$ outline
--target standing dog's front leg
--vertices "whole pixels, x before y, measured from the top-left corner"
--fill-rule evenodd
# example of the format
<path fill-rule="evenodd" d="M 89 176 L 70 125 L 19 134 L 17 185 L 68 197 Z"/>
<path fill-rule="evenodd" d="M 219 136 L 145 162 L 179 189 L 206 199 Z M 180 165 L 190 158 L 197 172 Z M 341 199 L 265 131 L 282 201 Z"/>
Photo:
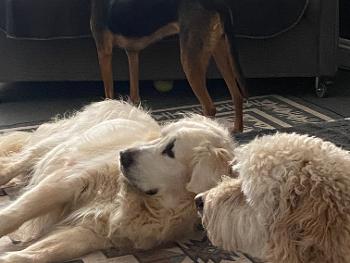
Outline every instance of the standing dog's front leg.
<path fill-rule="evenodd" d="M 113 72 L 112 68 L 113 48 L 113 36 L 111 32 L 107 31 L 96 33 L 93 34 L 95 41 L 97 49 L 98 59 L 102 80 L 104 85 L 105 93 L 105 97 L 109 99 L 113 99 L 114 97 Z"/>
<path fill-rule="evenodd" d="M 47 213 L 55 209 L 62 207 L 74 199 L 75 195 L 84 190 L 83 181 L 76 179 L 70 179 L 64 178 L 64 180 L 50 180 L 60 176 L 59 171 L 57 174 L 53 174 L 33 188 L 27 191 L 12 204 L 0 211 L 0 237 L 1 237 L 12 232 L 21 226 L 25 222 L 31 219 Z"/>
<path fill-rule="evenodd" d="M 140 102 L 139 89 L 139 53 L 138 51 L 126 50 L 127 56 L 128 56 L 129 70 L 130 91 L 130 98 L 132 102 L 132 103 L 136 104 Z"/>
<path fill-rule="evenodd" d="M 72 228 L 64 227 L 50 234 L 45 238 L 22 250 L 17 252 L 10 252 L 1 257 L 0 258 L 0 263 L 38 263 L 61 262 L 79 257 L 97 250 L 110 248 L 111 246 L 109 241 L 101 236 L 86 228 L 77 226 Z"/>
<path fill-rule="evenodd" d="M 113 99 L 114 97 L 113 75 L 112 68 L 112 52 L 109 53 L 104 51 L 98 51 L 98 57 L 100 68 L 102 78 L 104 86 L 105 92 L 105 97 L 108 99 Z"/>

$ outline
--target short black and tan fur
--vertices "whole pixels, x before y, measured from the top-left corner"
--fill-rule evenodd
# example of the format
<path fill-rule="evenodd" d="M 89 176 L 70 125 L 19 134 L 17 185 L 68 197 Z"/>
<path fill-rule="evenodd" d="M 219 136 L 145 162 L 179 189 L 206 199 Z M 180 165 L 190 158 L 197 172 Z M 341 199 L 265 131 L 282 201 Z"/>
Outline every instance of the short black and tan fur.
<path fill-rule="evenodd" d="M 209 116 L 214 116 L 216 112 L 215 106 L 206 88 L 206 72 L 210 58 L 213 57 L 219 70 L 227 85 L 235 105 L 235 116 L 234 131 L 243 131 L 243 99 L 246 95 L 244 83 L 234 46 L 234 36 L 232 26 L 232 13 L 229 6 L 229 0 L 92 0 L 91 28 L 96 44 L 101 73 L 107 98 L 113 98 L 112 52 L 115 45 L 126 50 L 129 63 L 130 85 L 130 100 L 135 103 L 140 101 L 138 84 L 139 80 L 139 52 L 151 44 L 168 36 L 178 34 L 180 39 L 181 60 L 185 74 L 195 94 L 201 103 L 204 115 Z"/>

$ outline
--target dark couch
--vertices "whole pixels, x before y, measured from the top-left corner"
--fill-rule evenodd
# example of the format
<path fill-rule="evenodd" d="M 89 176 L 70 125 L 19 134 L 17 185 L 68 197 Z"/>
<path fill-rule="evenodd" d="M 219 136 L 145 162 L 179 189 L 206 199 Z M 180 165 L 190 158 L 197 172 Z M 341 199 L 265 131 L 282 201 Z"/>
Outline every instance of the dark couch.
<path fill-rule="evenodd" d="M 334 76 L 337 70 L 338 20 L 338 0 L 309 0 L 307 8 L 301 20 L 293 27 L 286 32 L 267 39 L 260 39 L 238 38 L 238 44 L 243 70 L 246 76 L 250 78 L 265 77 L 329 77 Z M 15 81 L 52 81 L 81 80 L 99 80 L 100 76 L 95 47 L 93 40 L 88 36 L 84 37 L 44 40 L 7 38 L 5 32 L 0 32 L 0 82 Z M 148 48 L 141 53 L 141 79 L 180 79 L 184 78 L 180 63 L 177 38 L 170 38 Z M 114 56 L 114 64 L 115 80 L 128 80 L 127 58 L 123 51 L 116 49 Z M 207 77 L 218 78 L 217 70 L 211 67 Z"/>

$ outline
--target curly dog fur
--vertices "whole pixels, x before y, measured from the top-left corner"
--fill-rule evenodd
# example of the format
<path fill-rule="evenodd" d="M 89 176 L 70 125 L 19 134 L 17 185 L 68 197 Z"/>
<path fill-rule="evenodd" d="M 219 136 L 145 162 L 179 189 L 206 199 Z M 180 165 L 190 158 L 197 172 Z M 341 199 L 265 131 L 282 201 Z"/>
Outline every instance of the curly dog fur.
<path fill-rule="evenodd" d="M 208 236 L 214 244 L 229 250 L 240 250 L 272 263 L 314 263 L 318 262 L 329 263 L 343 263 L 350 262 L 350 156 L 349 152 L 321 139 L 304 135 L 279 133 L 274 135 L 258 138 L 246 145 L 236 149 L 233 169 L 238 176 L 233 179 L 226 179 L 217 187 L 197 196 L 196 201 L 200 208 L 204 225 L 208 232 Z"/>

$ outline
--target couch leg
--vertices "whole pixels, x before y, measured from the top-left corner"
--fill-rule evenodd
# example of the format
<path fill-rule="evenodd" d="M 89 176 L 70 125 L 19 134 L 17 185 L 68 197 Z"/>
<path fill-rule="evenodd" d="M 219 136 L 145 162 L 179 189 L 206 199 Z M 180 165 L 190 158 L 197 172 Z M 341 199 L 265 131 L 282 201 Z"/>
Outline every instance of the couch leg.
<path fill-rule="evenodd" d="M 315 78 L 315 90 L 317 97 L 322 98 L 324 98 L 328 96 L 329 87 L 330 88 L 333 86 L 334 82 L 334 81 L 332 78 L 328 77 L 319 77 L 319 76 Z"/>

